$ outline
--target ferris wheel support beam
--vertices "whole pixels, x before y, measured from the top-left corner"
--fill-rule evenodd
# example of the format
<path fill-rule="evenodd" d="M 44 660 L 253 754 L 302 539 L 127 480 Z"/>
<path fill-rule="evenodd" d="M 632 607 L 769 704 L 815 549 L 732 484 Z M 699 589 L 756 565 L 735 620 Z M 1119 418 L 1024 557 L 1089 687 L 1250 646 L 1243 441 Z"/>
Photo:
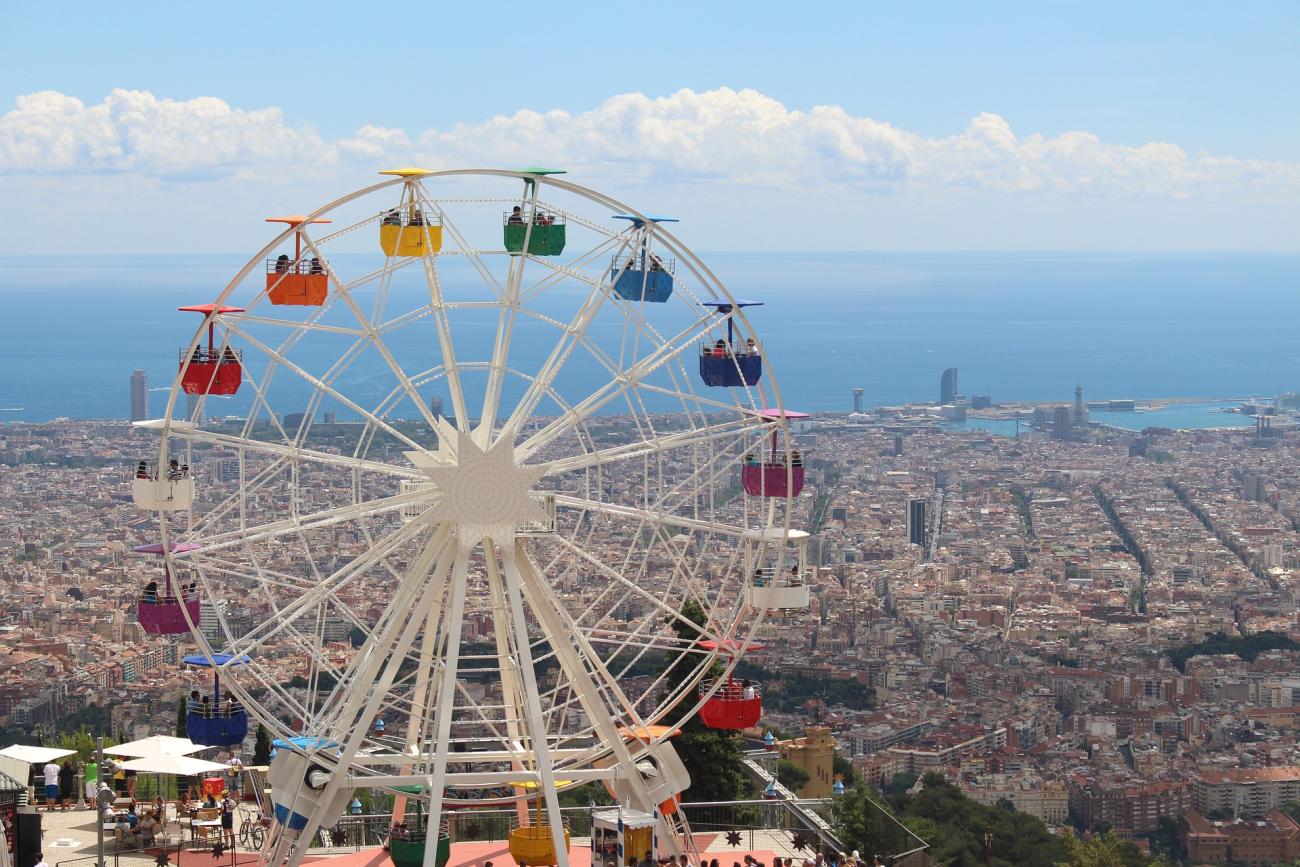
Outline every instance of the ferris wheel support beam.
<path fill-rule="evenodd" d="M 559 613 L 554 595 L 536 571 L 535 565 L 521 547 L 516 546 L 506 563 L 507 579 L 517 582 L 533 613 L 549 637 L 558 662 L 578 696 L 580 705 L 616 758 L 616 766 L 630 771 L 627 778 L 638 802 L 632 806 L 646 813 L 655 814 L 656 806 L 627 746 L 617 729 L 611 709 L 604 700 L 601 689 L 579 657 L 575 645 L 585 653 L 612 698 L 621 706 L 629 727 L 634 730 L 644 728 L 644 723 L 579 631 Z M 674 857 L 681 852 L 680 842 L 670 835 L 670 852 Z"/>
<path fill-rule="evenodd" d="M 445 644 L 441 683 L 438 688 L 435 716 L 435 743 L 441 745 L 450 743 L 463 623 L 464 604 L 468 579 L 468 564 L 475 541 L 461 537 L 458 531 L 455 543 L 454 563 L 451 568 L 451 597 L 442 629 Z M 429 779 L 430 803 L 426 828 L 426 842 L 431 836 L 436 840 L 441 831 L 442 793 L 446 784 L 449 755 L 447 750 L 439 749 L 434 756 L 433 772 Z M 437 846 L 425 845 L 423 867 L 436 867 Z"/>
<path fill-rule="evenodd" d="M 348 781 L 348 772 L 368 732 L 382 701 L 391 687 L 431 608 L 440 605 L 447 581 L 446 559 L 437 555 L 447 547 L 450 534 L 443 526 L 432 537 L 390 605 L 388 622 L 355 659 L 347 682 L 367 687 L 348 689 L 329 723 L 340 745 L 332 772 L 316 801 L 322 807 L 313 810 L 290 852 L 287 867 L 298 867 L 310 843 L 327 817 L 324 813 Z M 327 731 L 310 733 L 317 736 L 327 736 Z"/>
<path fill-rule="evenodd" d="M 502 684 L 502 704 L 514 712 L 506 714 L 506 731 L 511 743 L 523 743 L 523 736 L 519 721 L 524 718 L 523 698 L 517 667 L 513 662 L 517 657 L 511 651 L 509 638 L 505 629 L 494 629 L 493 633 Z M 492 615 L 494 624 L 508 622 L 508 611 L 498 558 L 492 556 L 484 556 Z M 516 751 L 511 751 L 510 761 L 512 769 L 523 770 L 523 764 Z M 523 801 L 517 804 L 521 820 L 526 820 L 527 806 Z"/>
<path fill-rule="evenodd" d="M 500 550 L 505 576 L 504 589 L 511 616 L 510 624 L 513 629 L 516 658 L 522 677 L 526 718 L 536 770 L 540 777 L 541 793 L 546 804 L 550 832 L 557 861 L 555 867 L 568 867 L 569 862 L 555 781 L 553 764 L 546 735 L 545 720 L 542 710 L 530 644 L 528 638 L 521 588 L 521 576 L 515 563 L 516 539 Z M 557 643 L 568 639 L 561 635 L 552 635 L 551 640 Z M 485 551 L 485 556 L 496 556 L 495 552 Z"/>

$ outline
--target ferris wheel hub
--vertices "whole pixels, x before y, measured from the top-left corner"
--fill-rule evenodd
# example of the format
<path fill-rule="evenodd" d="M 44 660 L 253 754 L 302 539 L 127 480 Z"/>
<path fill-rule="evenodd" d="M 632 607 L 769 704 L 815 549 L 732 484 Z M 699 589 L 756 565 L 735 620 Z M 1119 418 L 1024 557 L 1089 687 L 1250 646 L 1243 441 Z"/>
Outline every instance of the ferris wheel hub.
<path fill-rule="evenodd" d="M 428 521 L 455 525 L 463 543 L 475 543 L 484 538 L 491 538 L 501 544 L 510 544 L 517 526 L 549 520 L 546 511 L 531 494 L 533 487 L 547 472 L 546 465 L 520 465 L 515 461 L 513 445 L 503 438 L 485 450 L 478 446 L 470 435 L 460 431 L 454 457 L 444 464 L 420 467 L 436 486 L 436 501 L 428 513 Z"/>

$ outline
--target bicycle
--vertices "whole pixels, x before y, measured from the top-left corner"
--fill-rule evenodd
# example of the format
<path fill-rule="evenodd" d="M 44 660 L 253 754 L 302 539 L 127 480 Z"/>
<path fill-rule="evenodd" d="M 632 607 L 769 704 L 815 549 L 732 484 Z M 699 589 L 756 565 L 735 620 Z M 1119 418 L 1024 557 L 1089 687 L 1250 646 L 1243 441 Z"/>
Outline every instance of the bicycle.
<path fill-rule="evenodd" d="M 241 805 L 239 810 L 240 816 L 240 828 L 238 836 L 239 843 L 243 848 L 253 850 L 260 850 L 265 842 L 269 820 L 263 816 L 260 810 L 254 807 L 245 807 Z"/>

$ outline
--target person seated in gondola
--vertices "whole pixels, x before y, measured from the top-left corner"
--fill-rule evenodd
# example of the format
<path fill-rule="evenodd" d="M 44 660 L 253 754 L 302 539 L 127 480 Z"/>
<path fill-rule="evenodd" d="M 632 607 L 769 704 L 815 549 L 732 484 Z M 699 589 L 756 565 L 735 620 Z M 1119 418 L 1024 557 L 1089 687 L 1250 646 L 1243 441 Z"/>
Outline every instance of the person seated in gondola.
<path fill-rule="evenodd" d="M 797 563 L 796 565 L 792 565 L 789 580 L 790 586 L 802 586 L 803 582 Z"/>
<path fill-rule="evenodd" d="M 310 273 L 315 275 L 324 274 L 323 265 L 318 257 L 312 257 L 310 265 Z"/>
<path fill-rule="evenodd" d="M 658 271 L 663 271 L 664 269 L 662 261 L 656 254 L 650 254 L 649 258 L 650 260 L 650 265 L 649 270 L 653 272 Z"/>
<path fill-rule="evenodd" d="M 753 700 L 756 696 L 756 692 L 754 687 L 748 679 L 744 679 L 742 682 L 742 698 L 745 700 Z"/>
<path fill-rule="evenodd" d="M 767 582 L 766 576 L 761 568 L 756 568 L 753 577 L 753 585 L 756 587 L 761 587 L 766 586 Z"/>
<path fill-rule="evenodd" d="M 201 705 L 200 694 L 197 689 L 193 689 L 187 699 L 187 713 L 195 714 L 201 712 Z"/>
<path fill-rule="evenodd" d="M 145 461 L 139 461 L 136 470 L 136 478 L 146 480 L 150 479 L 147 466 Z"/>
<path fill-rule="evenodd" d="M 522 213 L 522 208 L 519 206 L 514 206 L 512 211 L 507 220 L 507 223 L 517 225 L 522 225 L 524 221 Z"/>
<path fill-rule="evenodd" d="M 411 213 L 410 217 L 408 221 L 408 226 L 413 227 L 423 227 L 425 224 L 425 219 L 422 211 L 418 209 L 414 209 Z"/>
<path fill-rule="evenodd" d="M 156 580 L 151 580 L 145 587 L 143 591 L 143 601 L 148 604 L 156 604 L 158 601 L 158 585 Z"/>
<path fill-rule="evenodd" d="M 177 459 L 171 459 L 169 463 L 167 476 L 169 481 L 176 481 L 182 478 L 180 467 Z"/>
<path fill-rule="evenodd" d="M 727 346 L 726 341 L 722 339 L 715 340 L 715 343 L 712 352 L 712 357 L 725 357 L 727 354 Z"/>
<path fill-rule="evenodd" d="M 198 593 L 197 592 L 197 582 L 192 580 L 185 591 L 185 598 L 187 602 L 192 602 L 197 600 Z"/>
<path fill-rule="evenodd" d="M 290 266 L 290 261 L 287 254 L 282 254 L 277 257 L 275 264 L 275 273 L 281 274 L 289 272 Z"/>
<path fill-rule="evenodd" d="M 751 451 L 746 454 L 744 460 L 746 464 L 751 465 L 758 465 L 759 461 L 755 453 Z"/>
<path fill-rule="evenodd" d="M 188 478 L 190 474 L 190 468 L 188 464 L 182 464 L 180 468 L 181 479 Z"/>
<path fill-rule="evenodd" d="M 237 363 L 238 359 L 232 347 L 228 345 L 224 347 L 222 354 L 222 363 L 228 363 L 232 362 Z"/>
<path fill-rule="evenodd" d="M 208 719 L 212 718 L 212 709 L 209 701 L 209 697 L 206 695 L 201 696 L 200 705 L 200 714 L 204 719 Z"/>
<path fill-rule="evenodd" d="M 380 223 L 383 225 L 401 225 L 401 217 L 398 209 L 394 208 L 384 213 Z"/>
<path fill-rule="evenodd" d="M 791 462 L 792 466 L 799 467 L 803 467 L 802 454 L 798 449 L 792 449 L 791 454 Z"/>
<path fill-rule="evenodd" d="M 746 339 L 746 351 L 751 356 L 757 356 L 759 352 L 755 339 L 752 336 Z"/>
<path fill-rule="evenodd" d="M 200 363 L 204 361 L 204 352 L 201 346 L 195 346 L 191 356 L 191 363 Z"/>

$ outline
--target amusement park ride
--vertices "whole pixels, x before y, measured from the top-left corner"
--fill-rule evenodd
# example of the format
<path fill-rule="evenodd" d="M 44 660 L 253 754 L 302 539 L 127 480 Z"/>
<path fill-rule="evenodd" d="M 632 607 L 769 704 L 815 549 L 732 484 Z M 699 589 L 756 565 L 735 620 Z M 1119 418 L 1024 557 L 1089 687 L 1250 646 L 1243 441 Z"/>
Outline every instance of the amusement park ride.
<path fill-rule="evenodd" d="M 570 841 L 558 794 L 594 782 L 613 799 L 592 839 L 627 834 L 622 864 L 639 859 L 641 843 L 699 861 L 678 799 L 691 782 L 671 739 L 695 713 L 709 726 L 734 730 L 755 727 L 762 713 L 762 686 L 732 677 L 770 611 L 807 608 L 805 534 L 796 526 L 805 465 L 793 435 L 804 414 L 787 410 L 744 310 L 759 303 L 733 299 L 704 263 L 654 218 L 543 169 L 430 171 L 408 167 L 303 216 L 271 218 L 287 227 L 249 260 L 212 303 L 181 307 L 204 317 L 180 358 L 165 417 L 138 424 L 160 435 L 153 470 L 142 464 L 132 490 L 138 507 L 156 512 L 158 540 L 136 551 L 162 557 L 162 575 L 140 596 L 137 619 L 151 634 L 192 634 L 199 651 L 184 662 L 212 673 L 212 693 L 186 716 L 192 740 L 213 746 L 242 743 L 252 716 L 279 738 L 269 775 L 276 818 L 260 854 L 264 863 L 296 865 L 360 789 L 390 792 L 398 818 L 413 807 L 421 819 L 389 847 L 397 867 L 445 865 L 452 839 L 425 846 L 426 833 L 489 803 L 515 810 L 509 848 L 517 863 L 568 865 Z"/>

